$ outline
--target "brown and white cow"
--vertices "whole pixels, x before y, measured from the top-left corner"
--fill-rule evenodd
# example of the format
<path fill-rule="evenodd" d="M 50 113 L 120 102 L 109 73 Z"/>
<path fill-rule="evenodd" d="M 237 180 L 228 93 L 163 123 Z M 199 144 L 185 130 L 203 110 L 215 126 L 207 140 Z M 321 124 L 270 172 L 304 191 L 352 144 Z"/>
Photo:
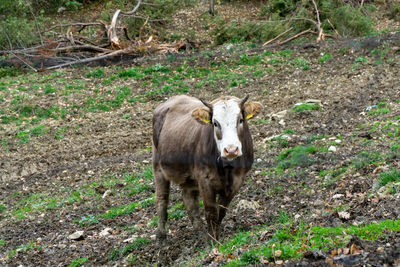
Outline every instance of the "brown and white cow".
<path fill-rule="evenodd" d="M 258 114 L 262 107 L 260 103 L 256 102 L 245 103 L 248 97 L 241 99 L 231 96 L 221 97 L 209 103 L 189 96 L 181 95 L 171 98 L 156 108 L 154 112 L 153 123 L 153 166 L 156 191 L 156 202 L 158 217 L 158 224 L 157 237 L 160 242 L 166 238 L 167 209 L 169 198 L 170 182 L 178 184 L 183 192 L 183 199 L 186 209 L 195 229 L 202 229 L 199 206 L 199 195 L 201 195 L 204 205 L 208 231 L 211 237 L 217 239 L 222 221 L 226 213 L 228 205 L 243 183 L 245 175 L 251 168 L 253 161 L 253 149 L 252 138 L 246 121 Z"/>

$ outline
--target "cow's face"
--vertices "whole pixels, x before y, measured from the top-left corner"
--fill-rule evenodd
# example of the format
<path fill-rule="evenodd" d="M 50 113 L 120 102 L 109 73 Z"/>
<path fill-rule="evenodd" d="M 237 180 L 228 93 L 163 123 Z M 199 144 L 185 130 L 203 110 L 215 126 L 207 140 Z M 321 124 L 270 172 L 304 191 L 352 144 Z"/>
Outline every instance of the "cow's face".
<path fill-rule="evenodd" d="M 252 102 L 245 104 L 247 97 L 241 100 L 235 97 L 223 97 L 213 101 L 211 105 L 203 101 L 202 101 L 209 109 L 198 108 L 194 110 L 192 114 L 199 122 L 212 124 L 214 132 L 214 138 L 219 152 L 222 158 L 232 160 L 242 155 L 242 144 L 239 137 L 243 135 L 243 126 L 246 120 L 252 118 L 260 112 L 261 108 L 261 104 L 257 102 Z"/>

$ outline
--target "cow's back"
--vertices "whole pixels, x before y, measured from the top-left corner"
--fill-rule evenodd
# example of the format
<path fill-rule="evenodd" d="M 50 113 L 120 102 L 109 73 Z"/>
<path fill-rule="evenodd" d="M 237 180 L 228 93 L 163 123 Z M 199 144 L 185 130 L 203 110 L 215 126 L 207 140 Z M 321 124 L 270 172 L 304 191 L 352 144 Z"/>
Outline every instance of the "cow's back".
<path fill-rule="evenodd" d="M 198 122 L 193 118 L 192 114 L 193 110 L 199 107 L 205 108 L 203 104 L 198 99 L 191 97 L 182 95 L 173 97 L 156 108 L 154 112 L 153 123 L 153 162 L 160 165 L 165 169 L 178 170 L 189 174 L 191 169 L 194 165 L 196 157 L 204 150 L 204 144 L 214 142 L 212 135 L 210 136 L 209 132 L 212 132 L 212 127 Z"/>

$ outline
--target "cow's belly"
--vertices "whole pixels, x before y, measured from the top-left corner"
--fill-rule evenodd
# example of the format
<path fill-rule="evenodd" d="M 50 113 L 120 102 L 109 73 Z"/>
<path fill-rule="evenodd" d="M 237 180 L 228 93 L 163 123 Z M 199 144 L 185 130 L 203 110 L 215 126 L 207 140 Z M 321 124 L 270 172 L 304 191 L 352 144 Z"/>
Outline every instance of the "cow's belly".
<path fill-rule="evenodd" d="M 189 164 L 185 162 L 181 162 L 177 161 L 175 162 L 167 161 L 169 162 L 164 161 L 160 161 L 160 165 L 164 178 L 176 184 L 181 185 L 185 184 L 189 180 L 193 179 L 192 170 L 192 169 Z"/>

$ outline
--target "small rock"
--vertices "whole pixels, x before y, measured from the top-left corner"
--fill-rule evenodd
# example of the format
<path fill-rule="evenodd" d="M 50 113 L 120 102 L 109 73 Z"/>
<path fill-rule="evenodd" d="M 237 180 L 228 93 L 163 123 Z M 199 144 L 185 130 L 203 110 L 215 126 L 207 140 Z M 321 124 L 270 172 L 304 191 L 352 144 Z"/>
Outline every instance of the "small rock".
<path fill-rule="evenodd" d="M 342 143 L 340 142 L 342 141 L 338 139 L 337 138 L 334 142 L 338 144 Z"/>
<path fill-rule="evenodd" d="M 134 241 L 140 236 L 136 235 L 131 235 L 133 236 L 127 239 L 123 240 L 124 243 L 129 243 Z"/>
<path fill-rule="evenodd" d="M 66 10 L 66 7 L 62 6 L 58 8 L 57 12 L 60 13 L 61 13 Z"/>
<path fill-rule="evenodd" d="M 330 146 L 328 149 L 328 151 L 332 152 L 336 152 L 337 150 L 338 149 L 334 146 Z"/>
<path fill-rule="evenodd" d="M 302 215 L 296 214 L 294 217 L 295 221 L 297 221 L 301 216 Z"/>
<path fill-rule="evenodd" d="M 106 190 L 103 195 L 102 198 L 103 199 L 104 199 L 111 195 L 112 193 L 112 191 L 110 190 Z"/>
<path fill-rule="evenodd" d="M 278 123 L 283 126 L 285 126 L 285 122 L 282 118 Z"/>
<path fill-rule="evenodd" d="M 285 262 L 282 260 L 277 260 L 275 263 L 278 265 L 281 265 Z"/>
<path fill-rule="evenodd" d="M 82 240 L 83 238 L 84 231 L 76 231 L 76 232 L 68 236 L 68 239 L 73 240 Z"/>
<path fill-rule="evenodd" d="M 317 200 L 315 201 L 314 202 L 314 206 L 320 206 L 324 204 L 325 203 L 321 200 Z"/>
<path fill-rule="evenodd" d="M 148 161 L 150 160 L 143 160 L 142 163 L 147 164 L 151 163 Z"/>
<path fill-rule="evenodd" d="M 259 208 L 260 208 L 260 206 L 256 201 L 240 200 L 237 206 L 236 210 L 243 210 L 248 209 L 255 210 Z"/>
<path fill-rule="evenodd" d="M 379 253 L 382 253 L 384 251 L 384 247 L 379 247 L 375 250 Z"/>
<path fill-rule="evenodd" d="M 64 249 L 68 246 L 65 244 L 58 244 L 58 248 L 63 249 Z"/>
<path fill-rule="evenodd" d="M 350 217 L 350 213 L 345 211 L 341 211 L 343 212 L 338 212 L 338 214 L 339 218 L 344 219 L 349 219 Z"/>
<path fill-rule="evenodd" d="M 336 194 L 331 197 L 334 199 L 338 199 L 343 197 L 345 195 L 341 194 Z"/>
<path fill-rule="evenodd" d="M 100 238 L 101 237 L 104 237 L 110 235 L 112 230 L 113 229 L 108 227 L 104 229 L 99 233 Z"/>
<path fill-rule="evenodd" d="M 151 235 L 150 238 L 152 240 L 156 240 L 156 235 Z"/>
<path fill-rule="evenodd" d="M 277 113 L 273 114 L 270 115 L 270 116 L 272 120 L 276 119 L 275 120 L 281 119 L 286 116 L 286 115 L 288 111 L 286 110 L 284 110 Z"/>

